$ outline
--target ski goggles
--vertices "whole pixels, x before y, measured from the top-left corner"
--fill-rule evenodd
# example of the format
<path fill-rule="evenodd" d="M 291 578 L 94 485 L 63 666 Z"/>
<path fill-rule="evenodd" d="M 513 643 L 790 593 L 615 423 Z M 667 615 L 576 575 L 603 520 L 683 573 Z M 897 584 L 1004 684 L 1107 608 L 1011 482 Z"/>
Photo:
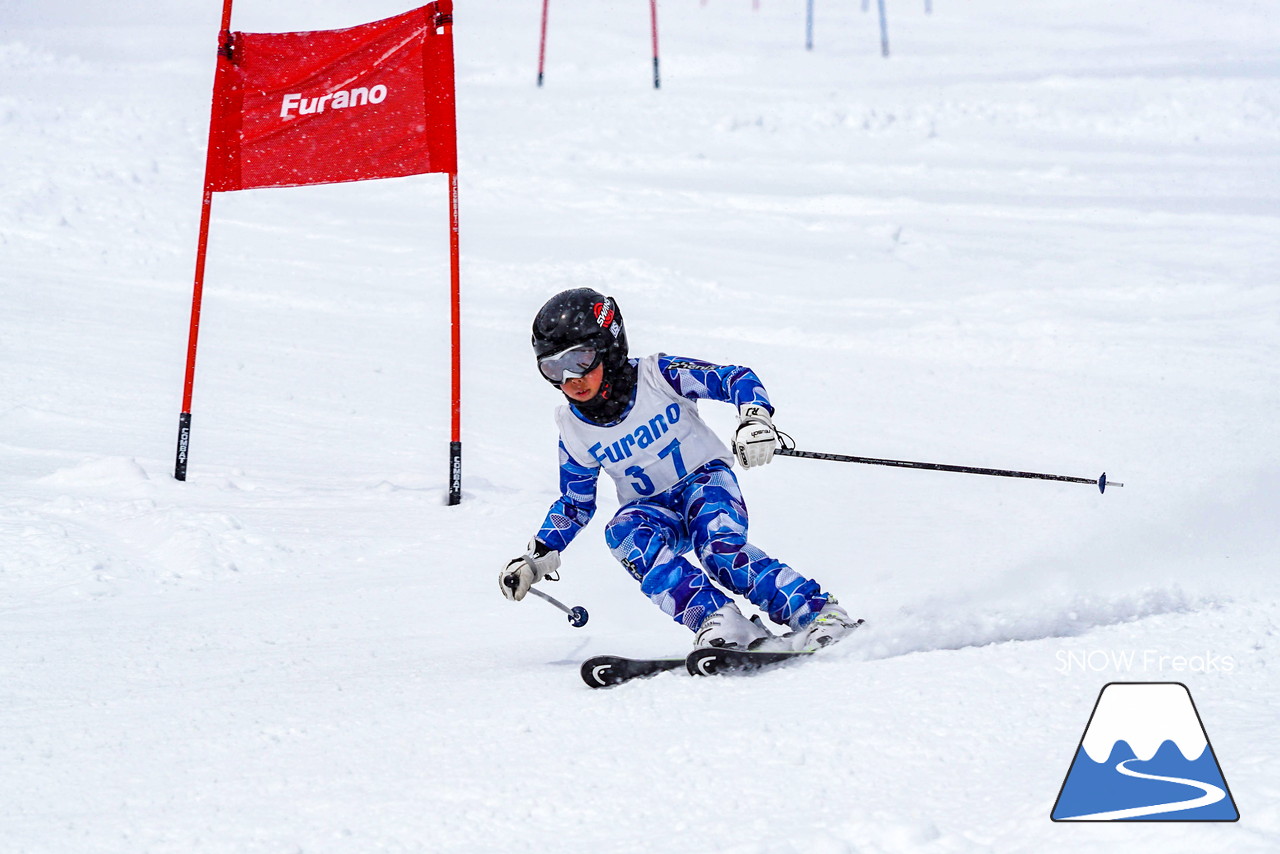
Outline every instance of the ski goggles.
<path fill-rule="evenodd" d="M 594 347 L 579 345 L 542 358 L 538 362 L 539 369 L 545 378 L 558 386 L 567 379 L 581 377 L 592 370 L 599 362 L 599 354 Z"/>

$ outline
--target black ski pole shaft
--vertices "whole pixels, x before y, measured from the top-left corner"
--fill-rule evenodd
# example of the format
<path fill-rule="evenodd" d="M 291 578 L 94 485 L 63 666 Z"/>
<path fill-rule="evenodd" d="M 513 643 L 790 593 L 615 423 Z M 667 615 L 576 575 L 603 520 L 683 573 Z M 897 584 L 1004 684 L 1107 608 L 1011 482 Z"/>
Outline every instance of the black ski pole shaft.
<path fill-rule="evenodd" d="M 776 448 L 775 455 L 823 460 L 960 473 L 1007 477 L 1037 479 L 1096 485 L 1100 492 L 1105 492 L 1106 486 L 1123 487 L 1123 483 L 1108 480 L 1105 471 L 1099 478 L 1083 478 L 1052 474 L 954 465 L 874 458 L 796 450 L 792 448 Z"/>

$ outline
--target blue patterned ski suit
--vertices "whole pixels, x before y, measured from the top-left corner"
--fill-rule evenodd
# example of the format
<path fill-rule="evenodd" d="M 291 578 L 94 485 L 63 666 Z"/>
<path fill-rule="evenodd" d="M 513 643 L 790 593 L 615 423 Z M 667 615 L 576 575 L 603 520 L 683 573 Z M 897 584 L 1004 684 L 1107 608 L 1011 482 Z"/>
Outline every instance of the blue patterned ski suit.
<path fill-rule="evenodd" d="M 667 490 L 624 503 L 605 529 L 606 542 L 615 558 L 640 582 L 641 590 L 670 617 L 695 632 L 705 617 L 731 600 L 716 584 L 756 605 L 776 623 L 796 629 L 810 622 L 828 599 L 818 585 L 747 541 L 748 514 L 736 477 L 727 463 L 717 459 L 695 468 Z M 757 403 L 772 409 L 762 384 L 750 369 L 659 355 L 656 360 L 663 378 L 679 395 L 690 400 L 711 399 L 734 404 Z M 562 552 L 592 518 L 596 509 L 596 490 L 600 467 L 581 463 L 570 454 L 562 437 L 560 448 L 561 496 L 551 507 L 536 538 L 552 549 Z M 692 551 L 701 567 L 683 557 Z"/>

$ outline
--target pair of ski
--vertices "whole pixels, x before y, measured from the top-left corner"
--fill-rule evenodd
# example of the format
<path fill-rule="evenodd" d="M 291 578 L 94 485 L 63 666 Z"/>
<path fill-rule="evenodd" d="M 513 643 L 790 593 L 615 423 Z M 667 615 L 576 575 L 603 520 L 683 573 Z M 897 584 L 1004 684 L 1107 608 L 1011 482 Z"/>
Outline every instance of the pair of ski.
<path fill-rule="evenodd" d="M 596 656 L 583 662 L 580 671 L 583 680 L 590 688 L 605 688 L 635 679 L 653 676 L 661 673 L 683 669 L 692 675 L 701 676 L 752 672 L 804 658 L 812 654 L 812 650 L 798 651 L 774 651 L 730 649 L 714 647 L 696 648 L 683 658 L 634 659 L 608 655 Z"/>

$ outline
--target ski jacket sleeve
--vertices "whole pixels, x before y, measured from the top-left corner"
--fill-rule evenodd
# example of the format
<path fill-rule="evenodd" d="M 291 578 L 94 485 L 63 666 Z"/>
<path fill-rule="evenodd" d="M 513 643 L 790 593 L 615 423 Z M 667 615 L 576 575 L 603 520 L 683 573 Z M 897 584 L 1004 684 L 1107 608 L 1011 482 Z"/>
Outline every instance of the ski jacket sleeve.
<path fill-rule="evenodd" d="M 574 460 L 561 440 L 559 447 L 561 497 L 552 504 L 536 538 L 549 548 L 558 551 L 563 551 L 589 522 L 596 511 L 596 496 L 599 467 L 583 465 Z"/>
<path fill-rule="evenodd" d="M 736 409 L 745 404 L 759 404 L 767 408 L 772 415 L 773 410 L 763 385 L 751 369 L 743 366 L 723 366 L 695 359 L 662 355 L 658 359 L 658 366 L 664 378 L 681 396 L 692 399 L 708 399 L 732 403 Z"/>

